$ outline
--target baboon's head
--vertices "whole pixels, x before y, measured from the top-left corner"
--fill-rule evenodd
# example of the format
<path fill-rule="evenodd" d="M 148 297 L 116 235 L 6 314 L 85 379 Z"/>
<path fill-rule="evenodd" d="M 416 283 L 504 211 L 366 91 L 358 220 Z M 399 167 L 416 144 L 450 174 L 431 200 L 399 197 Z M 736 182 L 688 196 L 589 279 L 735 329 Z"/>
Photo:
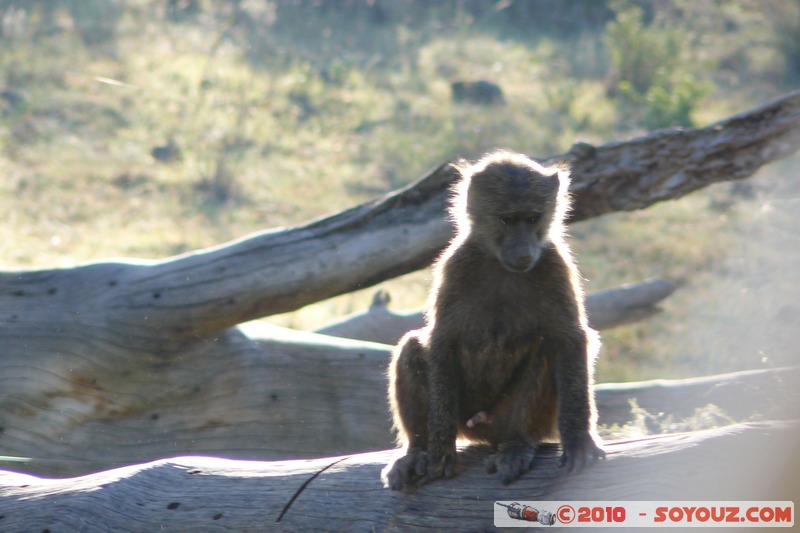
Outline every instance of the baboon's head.
<path fill-rule="evenodd" d="M 459 168 L 463 178 L 458 187 L 452 211 L 455 218 L 459 233 L 467 232 L 470 238 L 481 245 L 488 252 L 494 255 L 507 270 L 514 272 L 527 272 L 535 266 L 544 248 L 563 231 L 563 220 L 568 206 L 567 191 L 569 184 L 568 170 L 554 168 L 546 168 L 522 155 L 499 152 L 488 155 L 473 165 Z"/>

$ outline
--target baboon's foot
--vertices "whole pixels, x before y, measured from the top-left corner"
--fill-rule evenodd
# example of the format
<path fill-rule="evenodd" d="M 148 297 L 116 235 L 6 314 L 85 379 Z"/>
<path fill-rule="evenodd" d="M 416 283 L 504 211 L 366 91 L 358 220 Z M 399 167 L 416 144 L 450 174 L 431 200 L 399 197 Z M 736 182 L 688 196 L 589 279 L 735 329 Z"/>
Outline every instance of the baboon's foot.
<path fill-rule="evenodd" d="M 535 457 L 536 447 L 527 443 L 516 441 L 500 444 L 497 452 L 488 458 L 485 463 L 487 472 L 491 474 L 497 473 L 504 485 L 506 485 L 516 480 L 525 473 L 531 469 Z"/>
<path fill-rule="evenodd" d="M 593 464 L 600 459 L 605 459 L 606 455 L 605 451 L 595 441 L 591 434 L 587 432 L 568 439 L 562 437 L 562 443 L 563 453 L 559 460 L 559 466 L 566 468 L 567 472 L 580 472 L 587 465 Z"/>
<path fill-rule="evenodd" d="M 413 486 L 427 474 L 428 466 L 428 453 L 417 448 L 410 448 L 406 455 L 397 459 L 393 464 L 387 465 L 382 472 L 382 478 L 384 485 L 392 490 L 402 490 Z"/>
<path fill-rule="evenodd" d="M 454 476 L 456 472 L 456 449 L 454 444 L 440 451 L 428 454 L 427 471 L 425 475 L 417 481 L 417 486 L 422 485 L 441 478 L 450 478 Z"/>

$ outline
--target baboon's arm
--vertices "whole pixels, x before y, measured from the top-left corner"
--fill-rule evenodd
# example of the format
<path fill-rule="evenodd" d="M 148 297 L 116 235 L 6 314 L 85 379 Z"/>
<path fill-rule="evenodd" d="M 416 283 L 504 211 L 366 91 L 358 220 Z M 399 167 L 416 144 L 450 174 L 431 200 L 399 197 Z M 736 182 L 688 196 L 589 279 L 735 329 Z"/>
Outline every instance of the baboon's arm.
<path fill-rule="evenodd" d="M 432 344 L 429 365 L 429 436 L 428 451 L 430 460 L 428 468 L 428 477 L 432 479 L 440 477 L 449 477 L 454 474 L 455 456 L 455 445 L 459 407 L 460 381 L 457 361 L 458 351 L 456 342 L 434 339 Z"/>
<path fill-rule="evenodd" d="M 587 463 L 606 455 L 595 443 L 591 430 L 594 413 L 593 398 L 589 388 L 588 350 L 590 349 L 590 340 L 585 332 L 576 332 L 564 336 L 555 348 L 556 360 L 556 382 L 558 393 L 559 415 L 558 424 L 563 450 L 562 463 L 569 471 L 581 469 Z"/>

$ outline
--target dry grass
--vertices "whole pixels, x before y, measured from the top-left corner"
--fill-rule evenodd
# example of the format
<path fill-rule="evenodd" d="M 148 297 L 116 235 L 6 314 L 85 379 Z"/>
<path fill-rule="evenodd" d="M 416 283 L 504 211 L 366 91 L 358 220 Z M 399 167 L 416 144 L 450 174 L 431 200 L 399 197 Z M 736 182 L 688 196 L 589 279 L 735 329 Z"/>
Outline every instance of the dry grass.
<path fill-rule="evenodd" d="M 2 269 L 68 266 L 113 257 L 159 258 L 217 244 L 266 228 L 294 224 L 337 211 L 397 188 L 443 160 L 499 147 L 545 156 L 565 151 L 576 140 L 604 143 L 644 131 L 634 117 L 624 114 L 607 83 L 608 58 L 600 30 L 571 35 L 507 35 L 491 21 L 484 24 L 466 17 L 432 19 L 413 27 L 397 21 L 384 25 L 368 23 L 363 14 L 349 19 L 315 11 L 310 14 L 289 12 L 280 25 L 268 26 L 269 12 L 248 14 L 264 26 L 238 27 L 229 18 L 206 15 L 182 24 L 166 23 L 154 4 L 142 0 L 131 3 L 118 21 L 114 45 L 85 47 L 73 22 L 61 12 L 54 31 L 41 32 L 34 17 L 4 20 L 0 59 L 0 86 L 24 97 L 21 104 L 0 99 L 0 255 Z M 652 276 L 676 279 L 683 286 L 665 305 L 665 313 L 643 323 L 607 332 L 598 379 L 613 380 L 687 375 L 797 362 L 789 330 L 799 322 L 796 270 L 799 186 L 791 181 L 800 166 L 795 160 L 768 168 L 755 179 L 752 195 L 726 185 L 641 212 L 610 216 L 572 228 L 573 242 L 589 289 L 599 289 Z M 711 73 L 714 88 L 693 111 L 694 121 L 707 124 L 783 91 L 763 64 L 780 68 L 779 49 L 759 38 L 765 30 L 752 11 L 732 13 L 743 29 L 738 42 L 719 28 L 707 28 L 705 49 L 684 66 Z M 367 306 L 375 289 L 368 289 L 273 319 L 293 327 L 310 328 Z M 508 105 L 492 109 L 451 102 L 450 79 L 491 79 L 503 87 Z M 423 305 L 429 281 L 425 270 L 386 284 L 398 309 Z M 173 140 L 181 154 L 172 161 L 157 161 L 150 151 Z"/>

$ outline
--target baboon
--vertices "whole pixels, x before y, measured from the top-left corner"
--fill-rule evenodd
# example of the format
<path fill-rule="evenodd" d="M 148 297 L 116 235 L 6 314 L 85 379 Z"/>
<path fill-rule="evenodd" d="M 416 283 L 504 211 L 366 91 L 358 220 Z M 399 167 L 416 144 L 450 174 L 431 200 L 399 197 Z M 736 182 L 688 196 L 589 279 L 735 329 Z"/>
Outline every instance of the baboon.
<path fill-rule="evenodd" d="M 564 238 L 564 218 L 568 209 L 569 172 L 563 168 L 547 168 L 518 153 L 495 152 L 472 164 L 455 166 L 462 177 L 455 186 L 450 211 L 456 226 L 456 236 L 434 265 L 434 279 L 424 328 L 407 333 L 394 351 L 389 371 L 389 397 L 398 443 L 406 447 L 406 454 L 384 469 L 384 484 L 396 491 L 455 474 L 457 437 L 473 442 L 489 444 L 496 451 L 486 462 L 488 473 L 498 473 L 504 485 L 514 481 L 531 468 L 538 443 L 560 437 L 563 450 L 559 463 L 570 472 L 605 456 L 596 433 L 596 414 L 591 386 L 593 362 L 599 347 L 598 335 L 587 324 L 579 276 Z"/>

